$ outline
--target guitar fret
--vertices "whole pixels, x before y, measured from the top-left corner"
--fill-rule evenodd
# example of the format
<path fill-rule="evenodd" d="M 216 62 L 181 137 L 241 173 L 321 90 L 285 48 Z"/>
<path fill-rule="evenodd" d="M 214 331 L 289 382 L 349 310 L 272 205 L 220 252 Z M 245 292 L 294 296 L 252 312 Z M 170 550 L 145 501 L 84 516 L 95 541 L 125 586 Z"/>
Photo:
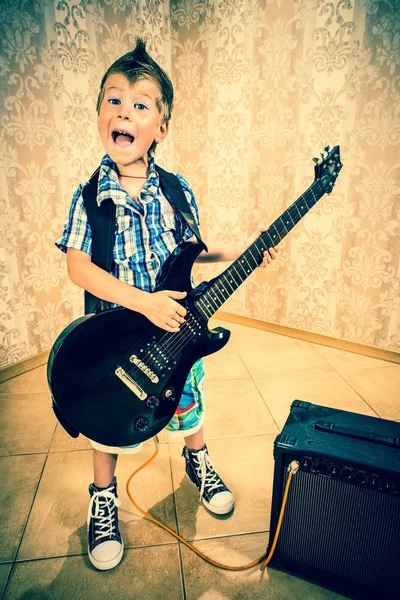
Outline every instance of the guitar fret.
<path fill-rule="evenodd" d="M 318 199 L 316 198 L 312 188 L 311 186 L 310 191 L 314 199 L 314 203 L 316 203 Z"/>
<path fill-rule="evenodd" d="M 222 286 L 221 291 L 220 289 L 222 296 L 223 294 L 223 292 L 226 291 L 228 295 L 226 296 L 228 297 L 223 296 L 223 301 L 221 304 L 228 298 L 229 298 L 229 292 L 223 287 Z M 217 288 L 219 284 L 219 283 L 218 281 L 216 284 Z"/>
<path fill-rule="evenodd" d="M 250 248 L 249 246 L 248 251 L 253 259 L 254 262 L 257 267 L 260 264 L 259 261 L 256 260 L 251 251 L 251 246 Z M 258 249 L 256 245 L 257 251 Z M 255 245 L 254 243 L 253 246 Z"/>
<path fill-rule="evenodd" d="M 210 318 L 212 315 L 212 313 L 208 314 L 207 310 L 206 309 L 204 305 L 203 307 L 204 301 L 203 297 L 202 299 L 201 297 L 197 302 L 196 300 L 196 305 L 198 309 L 201 313 L 204 318 Z"/>
<path fill-rule="evenodd" d="M 281 239 L 278 231 L 274 222 L 274 224 L 271 225 L 270 229 L 274 228 L 276 233 L 275 235 L 272 235 L 272 241 L 271 239 L 272 245 L 273 246 L 277 245 L 276 244 L 275 238 L 278 237 L 278 244 L 281 240 Z"/>
<path fill-rule="evenodd" d="M 286 235 L 289 231 L 285 226 L 285 222 L 284 224 L 282 217 L 280 217 L 279 220 L 281 222 L 283 229 L 285 233 L 284 235 Z"/>
<path fill-rule="evenodd" d="M 223 277 L 225 280 L 226 284 L 228 284 L 232 291 L 233 292 L 234 292 L 236 288 L 234 288 L 231 286 L 229 281 L 228 280 L 226 275 L 224 274 L 223 273 Z M 230 269 L 227 270 L 230 271 Z M 230 272 L 229 275 L 230 277 Z"/>
<path fill-rule="evenodd" d="M 239 273 L 235 266 L 236 260 L 232 265 L 233 270 L 238 274 L 241 284 L 245 279 L 245 278 L 243 279 L 241 278 Z M 241 265 L 237 264 L 238 267 Z"/>
<path fill-rule="evenodd" d="M 250 265 L 247 260 L 245 256 L 245 254 L 242 255 L 243 257 L 242 261 L 241 259 L 242 264 L 244 262 L 246 262 L 248 266 L 250 269 L 249 273 L 250 273 L 254 270 L 250 267 Z"/>

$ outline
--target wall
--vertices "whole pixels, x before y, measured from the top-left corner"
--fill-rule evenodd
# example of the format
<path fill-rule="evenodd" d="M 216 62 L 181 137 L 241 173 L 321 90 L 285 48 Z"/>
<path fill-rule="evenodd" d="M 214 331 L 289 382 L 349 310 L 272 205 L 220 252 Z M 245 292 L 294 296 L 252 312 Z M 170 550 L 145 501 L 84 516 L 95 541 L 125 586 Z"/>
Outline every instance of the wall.
<path fill-rule="evenodd" d="M 313 182 L 313 158 L 327 145 L 340 144 L 343 166 L 333 192 L 322 200 L 280 244 L 279 259 L 265 271 L 258 270 L 222 308 L 229 312 L 392 350 L 400 350 L 399 232 L 400 156 L 400 14 L 397 0 L 248 0 L 129 1 L 125 0 L 49 1 L 6 0 L 0 3 L 0 113 L 1 223 L 0 246 L 0 366 L 5 366 L 49 348 L 60 330 L 82 312 L 82 294 L 67 279 L 64 256 L 53 246 L 65 222 L 72 192 L 94 169 L 103 154 L 95 126 L 95 103 L 101 75 L 115 58 L 133 47 L 136 35 L 146 37 L 151 54 L 170 72 L 177 92 L 171 134 L 158 153 L 159 163 L 184 174 L 195 190 L 200 206 L 204 239 L 227 242 L 245 240 L 260 222 L 270 223 Z M 196 280 L 208 279 L 221 271 L 221 265 L 196 266 Z"/>

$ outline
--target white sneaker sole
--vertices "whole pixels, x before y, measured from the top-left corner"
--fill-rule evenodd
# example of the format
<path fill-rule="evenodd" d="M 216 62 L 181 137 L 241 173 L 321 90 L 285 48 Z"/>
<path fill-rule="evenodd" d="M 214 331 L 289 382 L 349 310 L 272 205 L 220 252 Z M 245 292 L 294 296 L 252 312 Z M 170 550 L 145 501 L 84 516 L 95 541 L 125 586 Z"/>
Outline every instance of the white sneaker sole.
<path fill-rule="evenodd" d="M 124 546 L 123 540 L 121 549 L 118 555 L 113 559 L 109 561 L 97 561 L 91 554 L 88 547 L 88 556 L 91 563 L 96 569 L 101 570 L 109 570 L 116 567 L 121 561 L 123 556 Z"/>
<path fill-rule="evenodd" d="M 222 515 L 227 514 L 233 510 L 235 502 L 233 496 L 232 497 L 232 502 L 228 505 L 220 507 L 216 506 L 218 507 L 212 505 L 202 498 L 201 500 L 204 506 L 212 513 Z M 197 493 L 199 491 L 197 487 L 191 480 L 187 474 L 185 473 L 186 476 L 191 485 L 197 490 Z"/>

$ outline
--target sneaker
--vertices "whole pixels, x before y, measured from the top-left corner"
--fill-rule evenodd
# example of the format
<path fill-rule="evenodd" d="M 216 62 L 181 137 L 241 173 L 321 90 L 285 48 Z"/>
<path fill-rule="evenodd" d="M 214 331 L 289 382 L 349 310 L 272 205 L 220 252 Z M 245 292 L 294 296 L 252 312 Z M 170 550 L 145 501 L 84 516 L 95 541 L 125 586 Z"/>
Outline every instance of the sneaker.
<path fill-rule="evenodd" d="M 118 527 L 118 507 L 120 504 L 117 494 L 117 484 L 115 476 L 110 485 L 106 488 L 98 488 L 93 484 L 89 485 L 90 500 L 87 519 L 89 540 L 88 547 L 88 554 L 91 562 L 98 570 L 107 570 L 116 567 L 122 559 L 124 546 Z"/>
<path fill-rule="evenodd" d="M 207 446 L 205 444 L 201 450 L 193 450 L 189 449 L 185 446 L 181 455 L 185 457 L 186 465 L 186 474 L 189 480 L 200 492 L 200 499 L 208 510 L 216 514 L 222 515 L 231 512 L 234 506 L 234 499 L 233 495 L 216 472 L 208 454 Z"/>

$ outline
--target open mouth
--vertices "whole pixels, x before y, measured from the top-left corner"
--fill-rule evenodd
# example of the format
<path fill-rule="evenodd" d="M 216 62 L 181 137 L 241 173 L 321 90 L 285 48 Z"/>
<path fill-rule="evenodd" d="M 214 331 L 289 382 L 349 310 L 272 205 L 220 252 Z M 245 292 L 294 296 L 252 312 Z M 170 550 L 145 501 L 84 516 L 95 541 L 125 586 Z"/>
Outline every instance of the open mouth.
<path fill-rule="evenodd" d="M 112 138 L 115 144 L 121 147 L 126 147 L 132 144 L 134 140 L 133 136 L 127 132 L 123 130 L 114 130 L 112 133 Z"/>

